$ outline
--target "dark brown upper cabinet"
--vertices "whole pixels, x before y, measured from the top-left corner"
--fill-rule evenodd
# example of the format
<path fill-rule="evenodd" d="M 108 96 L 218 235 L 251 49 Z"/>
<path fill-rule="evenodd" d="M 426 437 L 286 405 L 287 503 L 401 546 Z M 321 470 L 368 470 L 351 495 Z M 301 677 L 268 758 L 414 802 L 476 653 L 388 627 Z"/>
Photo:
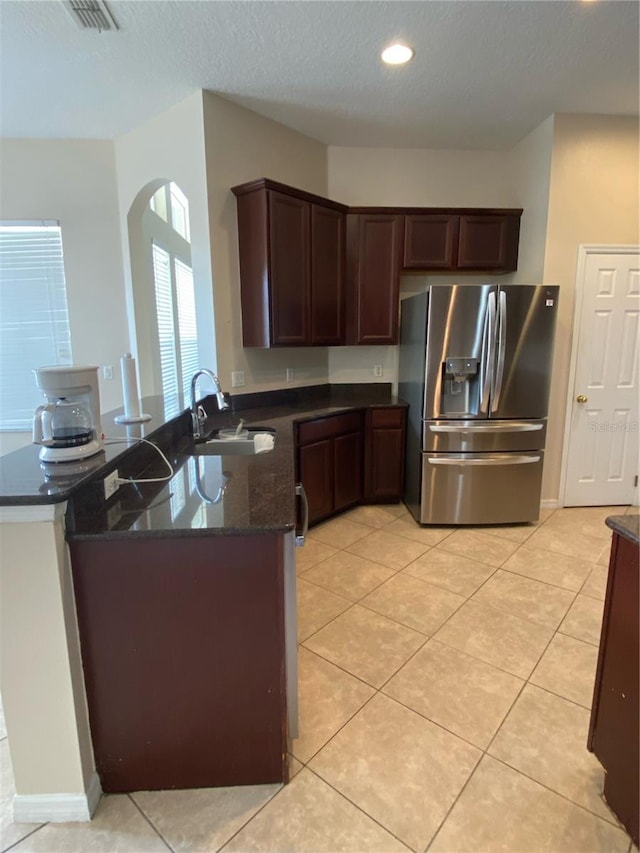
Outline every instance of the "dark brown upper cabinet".
<path fill-rule="evenodd" d="M 394 214 L 357 212 L 347 214 L 347 289 L 348 295 L 346 344 L 374 345 L 398 343 L 399 280 L 402 258 L 403 216 Z"/>
<path fill-rule="evenodd" d="M 499 213 L 465 214 L 460 216 L 457 268 L 463 270 L 484 270 L 501 273 L 513 272 L 517 269 L 518 248 L 521 211 L 510 213 Z"/>
<path fill-rule="evenodd" d="M 399 281 L 401 270 L 437 271 L 443 273 L 510 273 L 517 269 L 521 209 L 372 207 L 352 208 L 265 178 L 231 188 L 237 199 L 243 342 L 246 347 L 361 345 L 386 345 L 398 342 Z"/>
<path fill-rule="evenodd" d="M 262 179 L 232 188 L 237 200 L 243 341 L 245 347 L 305 346 L 334 345 L 344 343 L 345 313 L 344 275 L 345 263 L 345 207 L 324 199 L 266 179 Z"/>
<path fill-rule="evenodd" d="M 404 249 L 403 268 L 408 269 L 438 269 L 447 270 L 452 268 L 457 252 L 459 217 L 453 215 L 439 214 L 417 214 L 405 216 Z"/>
<path fill-rule="evenodd" d="M 403 265 L 404 269 L 428 271 L 435 270 L 446 272 L 491 272 L 499 275 L 517 270 L 518 247 L 521 209 L 510 210 L 454 210 L 426 213 L 413 213 L 405 215 L 405 229 Z"/>

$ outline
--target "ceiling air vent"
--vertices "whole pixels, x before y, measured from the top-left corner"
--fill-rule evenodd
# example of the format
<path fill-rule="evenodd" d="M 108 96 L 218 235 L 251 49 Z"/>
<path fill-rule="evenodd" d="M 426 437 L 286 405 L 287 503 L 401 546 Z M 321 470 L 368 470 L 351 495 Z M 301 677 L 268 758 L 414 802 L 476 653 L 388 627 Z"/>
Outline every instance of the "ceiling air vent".
<path fill-rule="evenodd" d="M 103 0 L 63 0 L 65 7 L 73 19 L 80 29 L 96 29 L 100 31 L 118 30 L 119 28 L 112 14 Z"/>

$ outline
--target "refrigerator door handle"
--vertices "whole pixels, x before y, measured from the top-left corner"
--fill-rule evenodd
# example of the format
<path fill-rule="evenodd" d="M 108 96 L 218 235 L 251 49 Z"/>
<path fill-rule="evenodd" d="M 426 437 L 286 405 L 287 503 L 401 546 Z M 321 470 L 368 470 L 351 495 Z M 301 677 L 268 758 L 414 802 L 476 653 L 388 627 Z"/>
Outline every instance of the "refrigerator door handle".
<path fill-rule="evenodd" d="M 526 456 L 522 455 L 504 454 L 504 455 L 485 458 L 459 458 L 445 457 L 439 458 L 429 457 L 427 461 L 431 465 L 452 466 L 465 467 L 470 466 L 485 467 L 501 465 L 511 465 L 530 464 L 539 462 L 541 456 L 537 455 Z"/>
<path fill-rule="evenodd" d="M 506 292 L 500 289 L 499 294 L 498 321 L 498 345 L 497 364 L 495 374 L 495 380 L 491 389 L 491 412 L 497 411 L 501 395 L 504 373 L 506 341 L 507 310 L 506 301 Z"/>
<path fill-rule="evenodd" d="M 484 325 L 480 365 L 481 369 L 480 377 L 481 385 L 480 412 L 485 414 L 488 410 L 490 389 L 491 389 L 491 382 L 494 370 L 495 342 L 496 309 L 495 292 L 489 293 Z"/>
<path fill-rule="evenodd" d="M 429 430 L 434 433 L 456 433 L 469 434 L 482 432 L 483 433 L 520 432 L 529 432 L 542 430 L 544 425 L 540 423 L 525 424 L 519 423 L 503 422 L 505 423 L 481 424 L 475 424 L 467 426 L 451 425 L 429 425 Z"/>

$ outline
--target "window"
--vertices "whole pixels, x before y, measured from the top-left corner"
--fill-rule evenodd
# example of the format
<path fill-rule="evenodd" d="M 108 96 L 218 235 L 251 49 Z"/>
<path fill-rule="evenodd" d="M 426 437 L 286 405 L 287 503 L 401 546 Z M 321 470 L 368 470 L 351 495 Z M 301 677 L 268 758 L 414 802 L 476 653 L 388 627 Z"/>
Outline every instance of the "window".
<path fill-rule="evenodd" d="M 188 201 L 175 183 L 169 183 L 160 188 L 151 199 L 149 208 L 155 215 L 150 222 L 151 243 L 159 371 L 165 403 L 165 415 L 172 418 L 189 405 L 190 385 L 191 379 L 198 366 L 198 350 L 194 283 L 190 257 Z"/>
<path fill-rule="evenodd" d="M 37 387 L 32 370 L 47 365 L 72 363 L 71 344 L 64 272 L 61 230 L 58 222 L 1 222 L 0 227 L 0 430 L 31 430 L 34 409 L 43 402 L 41 391 Z"/>

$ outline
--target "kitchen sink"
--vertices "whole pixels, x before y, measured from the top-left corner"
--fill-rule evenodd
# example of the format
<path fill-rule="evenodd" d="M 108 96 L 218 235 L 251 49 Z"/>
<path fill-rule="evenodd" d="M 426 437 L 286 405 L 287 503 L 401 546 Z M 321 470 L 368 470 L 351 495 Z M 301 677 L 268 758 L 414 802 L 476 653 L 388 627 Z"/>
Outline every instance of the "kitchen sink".
<path fill-rule="evenodd" d="M 217 432 L 207 439 L 194 441 L 187 452 L 191 455 L 218 455 L 222 456 L 233 455 L 254 455 L 259 453 L 271 451 L 275 444 L 275 430 L 269 428 L 254 427 L 243 430 L 244 436 L 236 438 L 220 438 Z"/>

